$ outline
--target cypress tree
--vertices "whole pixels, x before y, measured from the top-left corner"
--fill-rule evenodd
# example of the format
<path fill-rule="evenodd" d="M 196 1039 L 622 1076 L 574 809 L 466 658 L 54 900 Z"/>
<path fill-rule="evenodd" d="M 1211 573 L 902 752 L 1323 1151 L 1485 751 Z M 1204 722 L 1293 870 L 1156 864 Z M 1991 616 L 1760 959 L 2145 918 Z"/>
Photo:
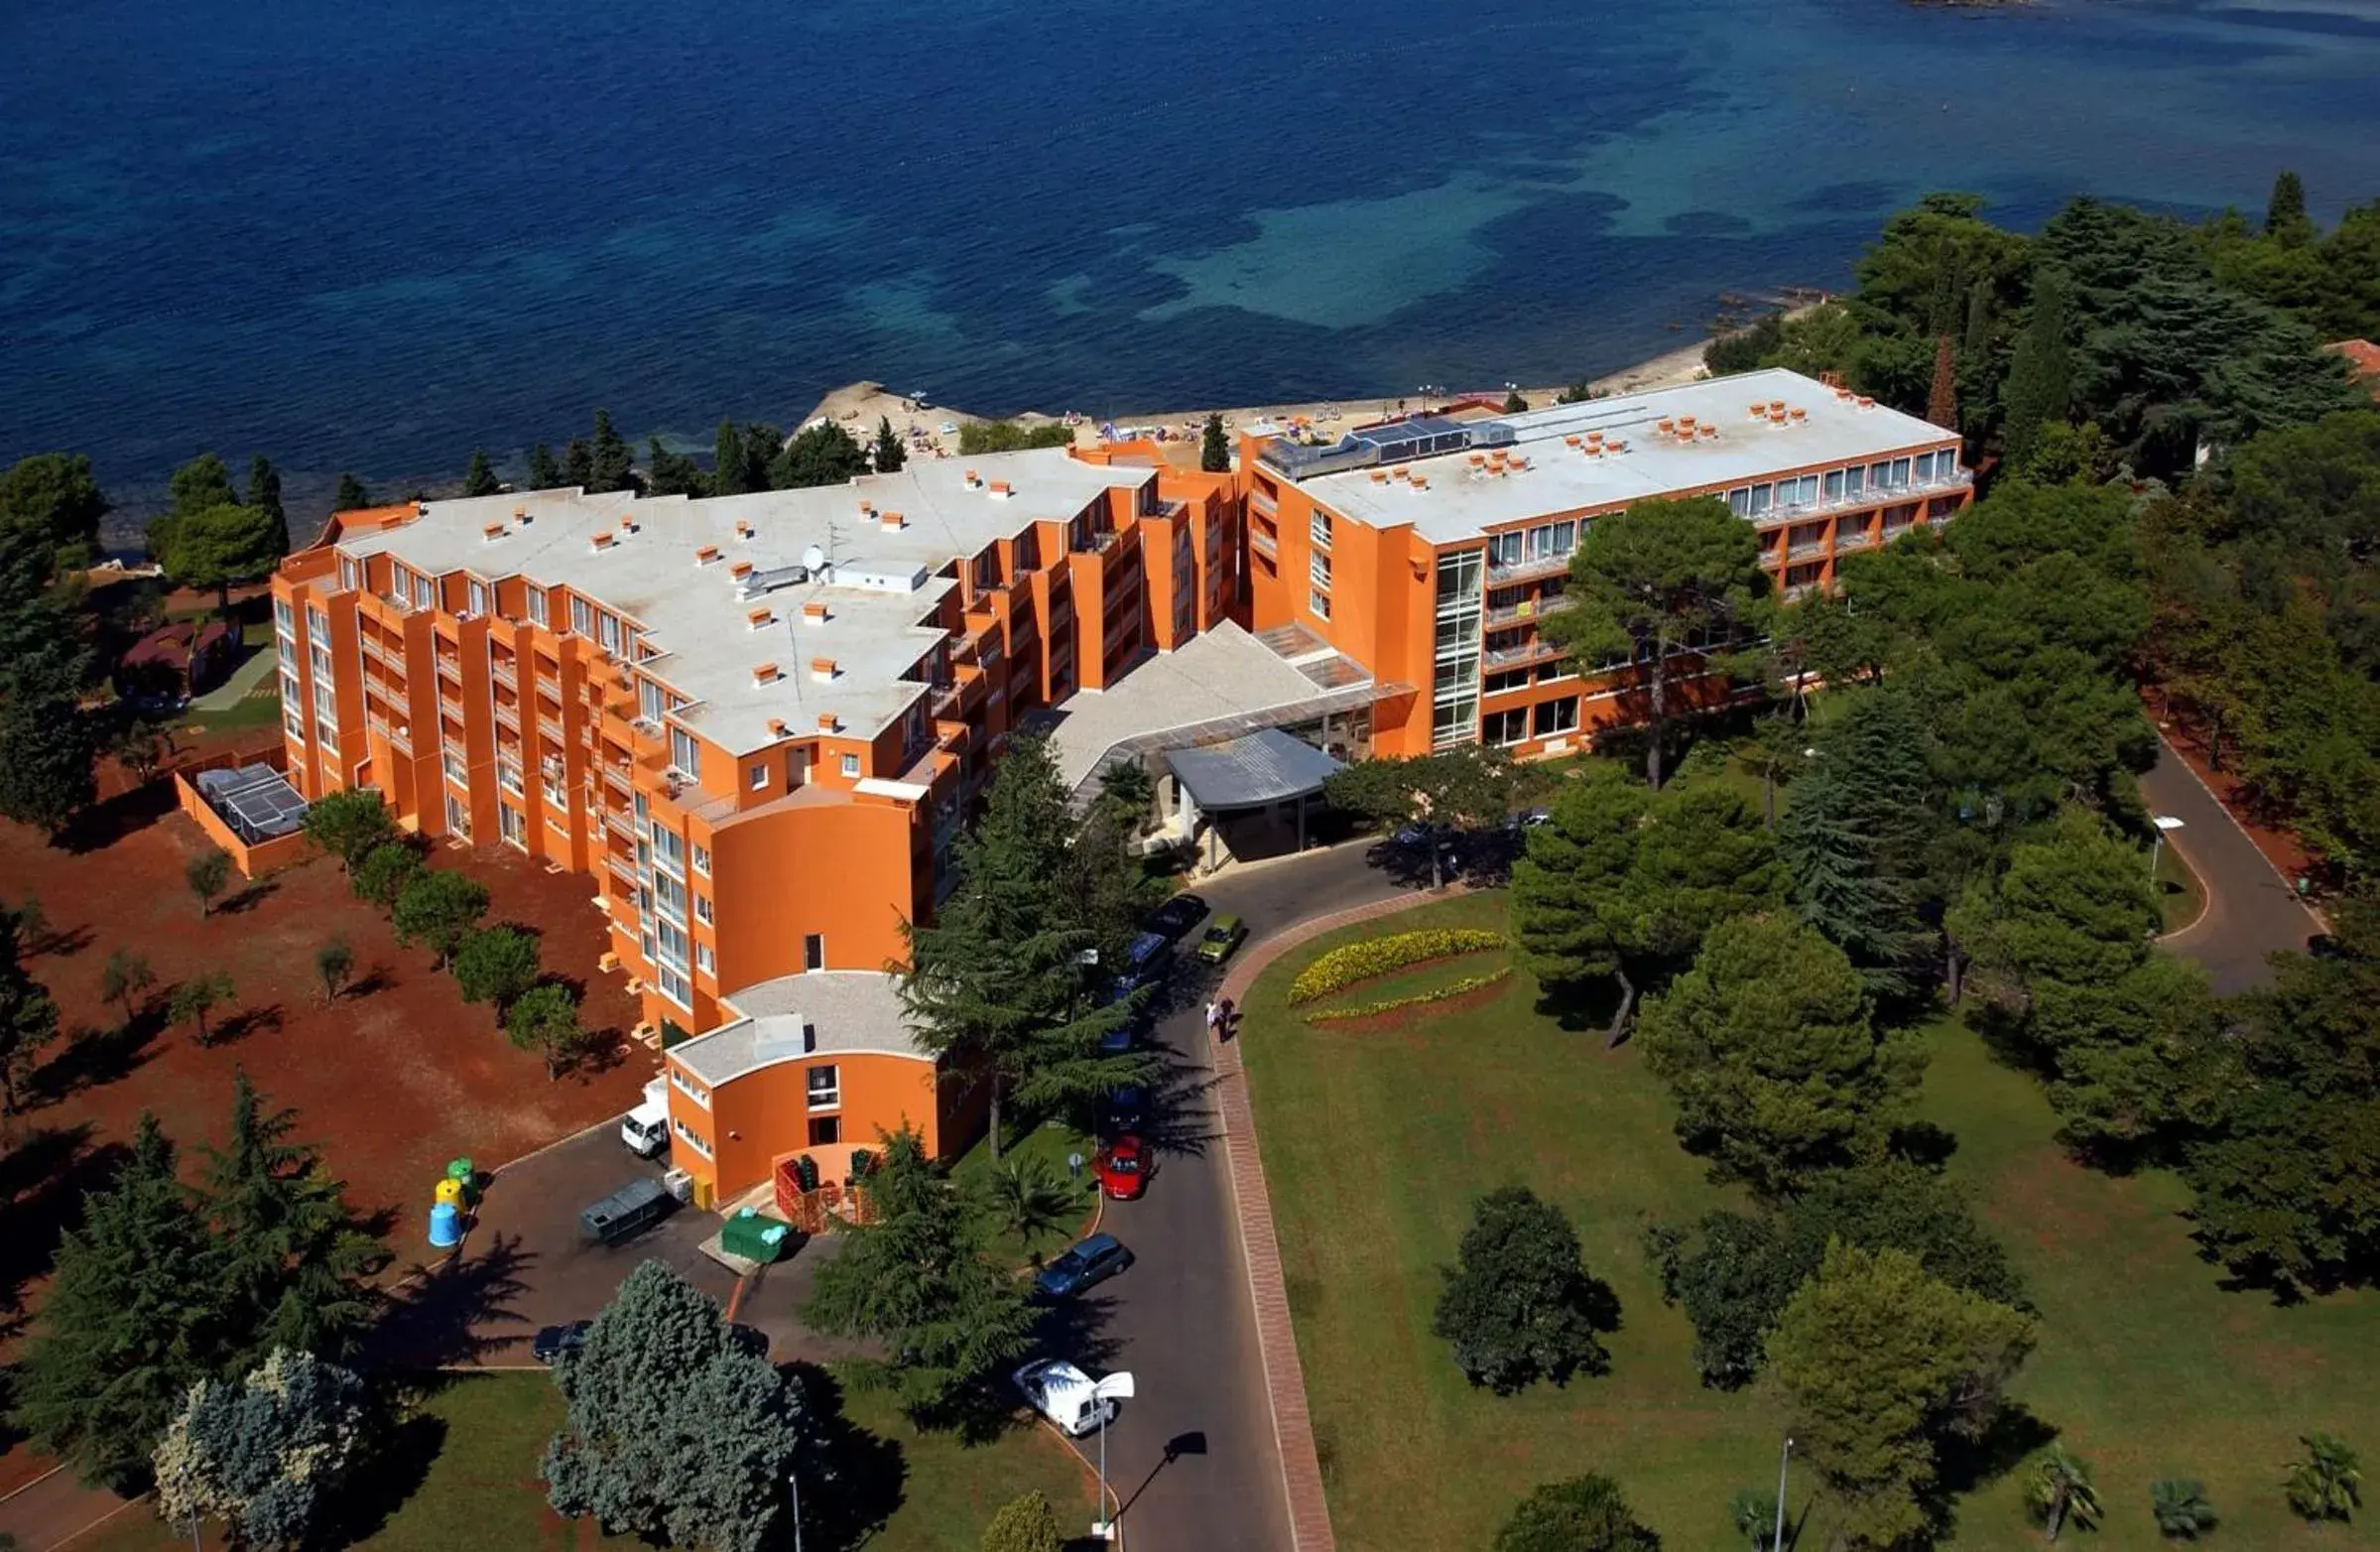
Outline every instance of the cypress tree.
<path fill-rule="evenodd" d="M 1219 414 L 1210 414 L 1204 426 L 1201 442 L 1200 464 L 1202 470 L 1209 472 L 1227 472 L 1231 465 L 1231 452 Z"/>
<path fill-rule="evenodd" d="M 540 442 L 532 448 L 528 460 L 528 479 L 530 488 L 540 490 L 560 488 L 564 482 L 562 469 L 547 444 Z"/>
<path fill-rule="evenodd" d="M 1934 425 L 1946 429 L 1957 429 L 1955 361 L 1954 349 L 1950 334 L 1944 332 L 1938 336 L 1936 355 L 1929 396 L 1927 419 Z"/>
<path fill-rule="evenodd" d="M 343 471 L 339 474 L 333 501 L 333 512 L 356 510 L 370 507 L 373 503 L 368 489 L 358 477 L 351 472 Z"/>
<path fill-rule="evenodd" d="M 282 497 L 282 481 L 272 462 L 261 453 L 253 456 L 248 478 L 245 506 L 268 513 L 278 533 L 276 554 L 286 556 L 292 548 L 290 532 Z"/>
<path fill-rule="evenodd" d="M 2277 176 L 2270 194 L 2264 227 L 2265 235 L 2281 240 L 2285 245 L 2294 246 L 2311 234 L 2312 224 L 2308 213 L 2305 188 L 2300 174 L 2285 170 Z"/>
<path fill-rule="evenodd" d="M 216 1371 L 217 1330 L 209 1294 L 218 1284 L 223 1249 L 177 1175 L 175 1151 L 152 1115 L 143 1112 L 126 1163 L 107 1189 L 86 1195 L 83 1225 L 63 1234 L 37 1335 L 18 1367 L 15 1419 L 40 1449 L 65 1460 L 84 1482 L 126 1490 L 142 1487 L 154 1446 L 192 1383 Z"/>
<path fill-rule="evenodd" d="M 873 467 L 877 473 L 893 472 L 902 468 L 906 461 L 906 448 L 891 426 L 888 417 L 881 417 L 873 452 Z"/>
<path fill-rule="evenodd" d="M 467 498 L 498 494 L 501 490 L 501 484 L 493 468 L 489 454 L 483 448 L 473 451 L 464 479 L 463 493 Z"/>
<path fill-rule="evenodd" d="M 637 487 L 632 452 L 614 427 L 607 410 L 598 407 L 594 413 L 593 432 L 588 452 L 588 475 L 587 488 L 591 491 L 634 491 Z"/>
<path fill-rule="evenodd" d="M 747 423 L 743 429 L 742 444 L 744 461 L 743 488 L 747 493 L 772 489 L 771 466 L 784 450 L 788 438 L 779 429 L 766 423 Z"/>
<path fill-rule="evenodd" d="M 1996 318 L 1995 295 L 1992 282 L 1988 278 L 1979 281 L 1970 289 L 1961 353 L 1970 359 L 1979 361 L 1990 347 L 1992 330 Z"/>
<path fill-rule="evenodd" d="M 2066 337 L 2069 300 L 2063 276 L 2038 271 L 2031 317 L 2016 342 L 2002 396 L 2005 408 L 2004 453 L 2009 463 L 2021 463 L 2030 453 L 2043 426 L 2067 418 L 2071 393 L 2071 364 Z"/>
<path fill-rule="evenodd" d="M 572 438 L 565 446 L 562 460 L 562 484 L 568 486 L 576 486 L 583 490 L 592 490 L 595 476 L 592 450 L 585 438 Z"/>
<path fill-rule="evenodd" d="M 746 481 L 746 459 L 741 432 L 732 420 L 721 420 L 715 436 L 712 482 L 715 494 L 723 496 L 746 493 L 751 487 Z"/>
<path fill-rule="evenodd" d="M 1778 840 L 1800 916 L 1846 953 L 1871 990 L 1888 997 L 1906 991 L 1908 970 L 1925 946 L 1928 931 L 1918 913 L 1918 889 L 1930 831 L 1924 727 L 1913 707 L 1900 693 L 1882 691 L 1856 697 L 1839 721 L 1819 738 L 1816 757 L 1796 781 L 1794 803 L 1779 825 Z"/>
<path fill-rule="evenodd" d="M 0 704 L 0 815 L 41 828 L 55 839 L 73 817 L 95 800 L 96 737 L 91 715 L 81 709 L 74 663 L 51 643 L 13 665 L 0 667 L 5 702 Z"/>

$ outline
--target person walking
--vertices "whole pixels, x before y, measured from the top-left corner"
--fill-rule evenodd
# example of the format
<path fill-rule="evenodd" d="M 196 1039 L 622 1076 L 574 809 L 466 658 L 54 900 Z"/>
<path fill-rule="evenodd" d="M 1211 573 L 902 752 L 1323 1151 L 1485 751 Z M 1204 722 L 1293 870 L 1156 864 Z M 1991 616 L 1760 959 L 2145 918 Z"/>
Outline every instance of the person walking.
<path fill-rule="evenodd" d="M 1210 999 L 1205 1003 L 1204 1010 L 1205 1024 L 1210 1034 L 1214 1033 L 1217 1027 L 1218 1019 L 1218 1006 L 1216 1002 Z"/>

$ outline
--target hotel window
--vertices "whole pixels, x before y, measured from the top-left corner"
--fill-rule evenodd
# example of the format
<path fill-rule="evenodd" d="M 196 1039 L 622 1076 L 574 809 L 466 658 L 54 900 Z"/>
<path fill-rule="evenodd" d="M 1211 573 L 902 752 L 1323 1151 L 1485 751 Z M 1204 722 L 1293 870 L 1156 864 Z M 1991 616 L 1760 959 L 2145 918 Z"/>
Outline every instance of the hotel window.
<path fill-rule="evenodd" d="M 467 586 L 468 613 L 472 616 L 484 614 L 487 610 L 488 597 L 485 585 L 476 580 L 470 580 Z"/>
<path fill-rule="evenodd" d="M 598 616 L 597 622 L 599 642 L 605 652 L 615 654 L 619 651 L 621 638 L 621 625 L 616 616 L 606 613 Z"/>
<path fill-rule="evenodd" d="M 325 612 L 321 609 L 310 606 L 307 612 L 307 620 L 310 645 L 318 645 L 326 640 L 329 633 L 329 623 Z"/>
<path fill-rule="evenodd" d="M 342 555 L 339 561 L 339 572 L 342 590 L 357 590 L 363 585 L 363 570 L 353 559 Z"/>
<path fill-rule="evenodd" d="M 328 753 L 336 754 L 338 747 L 337 731 L 334 724 L 325 720 L 317 719 L 315 723 L 315 739 L 317 744 Z"/>
<path fill-rule="evenodd" d="M 748 784 L 753 791 L 765 790 L 770 784 L 770 767 L 765 760 L 751 765 L 748 774 Z"/>
<path fill-rule="evenodd" d="M 638 685 L 640 717 L 645 721 L 657 723 L 662 719 L 666 704 L 664 691 L 658 683 L 648 678 L 639 678 Z"/>
<path fill-rule="evenodd" d="M 1574 521 L 1563 521 L 1553 525 L 1553 552 L 1558 555 L 1566 555 L 1574 549 L 1576 537 L 1580 525 Z"/>
<path fill-rule="evenodd" d="M 1749 506 L 1750 492 L 1749 487 L 1739 487 L 1728 492 L 1726 498 L 1732 512 L 1740 517 L 1749 515 Z"/>
<path fill-rule="evenodd" d="M 1578 701 L 1573 697 L 1539 703 L 1535 710 L 1535 734 L 1541 737 L 1568 732 L 1576 727 L 1578 718 Z"/>
<path fill-rule="evenodd" d="M 693 910 L 696 921 L 706 925 L 713 924 L 713 910 L 710 896 L 696 893 L 693 897 Z"/>
<path fill-rule="evenodd" d="M 825 956 L 823 934 L 805 934 L 804 941 L 804 971 L 819 971 L 825 970 Z"/>
<path fill-rule="evenodd" d="M 694 964 L 697 970 L 706 974 L 715 973 L 715 965 L 712 948 L 707 944 L 698 942 L 694 946 Z"/>
<path fill-rule="evenodd" d="M 671 765 L 690 781 L 698 781 L 700 772 L 699 741 L 682 728 L 672 727 L 671 732 Z"/>
<path fill-rule="evenodd" d="M 810 1066 L 806 1073 L 808 1107 L 812 1109 L 825 1109 L 839 1107 L 839 1068 L 831 1064 Z"/>
<path fill-rule="evenodd" d="M 1330 619 L 1330 601 L 1327 594 L 1318 590 L 1310 590 L 1310 610 L 1315 617 L 1325 620 Z"/>
<path fill-rule="evenodd" d="M 407 604 L 411 596 L 411 571 L 400 563 L 392 563 L 392 599 L 400 605 Z"/>
<path fill-rule="evenodd" d="M 1866 470 L 1863 465 L 1842 470 L 1845 499 L 1855 499 L 1861 496 L 1866 486 Z"/>
<path fill-rule="evenodd" d="M 593 632 L 593 609 L 586 599 L 573 595 L 570 600 L 571 631 L 578 636 L 591 636 Z"/>
<path fill-rule="evenodd" d="M 1331 561 L 1326 555 L 1315 554 L 1310 557 L 1310 582 L 1314 587 L 1326 592 L 1330 588 L 1332 580 Z"/>
<path fill-rule="evenodd" d="M 1037 531 L 1029 529 L 1014 542 L 1014 560 L 1016 569 L 1021 573 L 1037 571 L 1040 567 Z"/>
<path fill-rule="evenodd" d="M 845 753 L 840 756 L 840 769 L 843 777 L 857 779 L 861 774 L 861 758 L 855 753 Z"/>
<path fill-rule="evenodd" d="M 708 848 L 700 843 L 693 843 L 691 847 L 691 863 L 694 873 L 705 876 L 710 874 L 710 853 Z"/>
<path fill-rule="evenodd" d="M 708 1109 L 710 1103 L 709 1091 L 687 1077 L 682 1070 L 674 1067 L 669 1070 L 672 1085 L 698 1105 Z"/>
<path fill-rule="evenodd" d="M 654 895 L 657 909 L 665 922 L 684 923 L 687 911 L 687 890 L 685 885 L 666 872 L 657 872 L 654 881 Z M 684 958 L 681 950 L 677 958 Z"/>
<path fill-rule="evenodd" d="M 1490 535 L 1487 542 L 1487 561 L 1490 566 L 1506 567 L 1519 564 L 1523 557 L 1525 538 L 1521 531 Z"/>
<path fill-rule="evenodd" d="M 535 625 L 544 626 L 549 623 L 548 598 L 544 588 L 532 586 L 527 591 L 527 616 Z"/>
<path fill-rule="evenodd" d="M 1487 676 L 1483 688 L 1484 694 L 1493 695 L 1526 688 L 1531 680 L 1531 671 L 1526 668 L 1491 673 Z"/>
<path fill-rule="evenodd" d="M 1839 501 L 1844 495 L 1844 472 L 1838 469 L 1826 472 L 1823 478 L 1823 496 L 1827 502 Z"/>
<path fill-rule="evenodd" d="M 276 598 L 274 605 L 277 631 L 284 635 L 294 634 L 295 625 L 294 612 L 288 601 Z"/>
<path fill-rule="evenodd" d="M 313 684 L 313 702 L 316 712 L 320 715 L 335 720 L 336 712 L 334 694 L 331 685 L 318 678 Z"/>
<path fill-rule="evenodd" d="M 1486 743 L 1497 746 L 1507 746 L 1523 742 L 1527 737 L 1528 712 L 1523 709 L 1488 713 L 1483 722 L 1483 738 Z"/>
<path fill-rule="evenodd" d="M 991 590 L 999 586 L 1000 577 L 997 551 L 995 547 L 982 552 L 975 559 L 973 568 L 975 588 L 978 592 Z"/>
<path fill-rule="evenodd" d="M 303 698 L 300 682 L 293 668 L 285 669 L 281 677 L 282 687 L 282 698 L 286 706 L 302 704 Z"/>
<path fill-rule="evenodd" d="M 808 1133 L 809 1145 L 814 1147 L 839 1144 L 839 1116 L 829 1115 L 811 1118 L 808 1123 Z"/>
<path fill-rule="evenodd" d="M 672 1123 L 675 1134 L 698 1155 L 709 1159 L 712 1155 L 712 1150 L 708 1143 L 687 1125 L 685 1121 L 673 1117 Z"/>
<path fill-rule="evenodd" d="M 651 839 L 656 865 L 668 871 L 671 875 L 684 877 L 684 840 L 677 832 L 657 824 L 651 830 Z"/>
<path fill-rule="evenodd" d="M 665 995 L 678 1006 L 690 1011 L 690 981 L 686 974 L 667 966 L 661 966 L 658 971 L 658 981 Z"/>
<path fill-rule="evenodd" d="M 1768 511 L 1771 503 L 1771 487 L 1765 484 L 1750 487 L 1748 515 L 1756 517 Z"/>
<path fill-rule="evenodd" d="M 1314 547 L 1326 552 L 1331 549 L 1331 522 L 1327 513 L 1317 509 L 1312 513 L 1310 524 L 1310 536 Z"/>
<path fill-rule="evenodd" d="M 289 707 L 285 701 L 284 711 L 285 729 L 291 739 L 304 743 L 306 735 L 306 725 L 302 712 Z"/>
<path fill-rule="evenodd" d="M 414 580 L 414 602 L 417 607 L 426 608 L 433 607 L 437 601 L 437 591 L 435 583 L 431 578 L 417 574 Z"/>

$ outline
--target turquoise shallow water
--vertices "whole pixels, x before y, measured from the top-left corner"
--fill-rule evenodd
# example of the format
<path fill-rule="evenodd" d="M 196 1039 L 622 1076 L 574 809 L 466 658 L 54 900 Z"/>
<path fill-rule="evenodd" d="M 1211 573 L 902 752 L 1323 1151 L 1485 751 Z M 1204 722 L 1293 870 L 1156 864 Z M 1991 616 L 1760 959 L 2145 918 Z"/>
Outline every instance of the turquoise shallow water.
<path fill-rule="evenodd" d="M 1973 188 L 2029 223 L 2077 191 L 2192 207 L 2260 203 L 2276 168 L 2303 172 L 2320 214 L 2380 194 L 2380 1 L 2064 0 L 1988 14 L 1870 0 L 1461 4 L 1432 0 L 1297 8 L 1228 0 L 1027 6 L 1014 0 L 576 2 L 89 1 L 0 14 L 0 456 L 56 446 L 92 452 L 110 482 L 150 480 L 200 445 L 268 452 L 297 470 L 457 471 L 469 448 L 567 436 L 599 401 L 629 430 L 701 435 L 721 413 L 790 419 L 829 385 L 866 375 L 979 409 L 1132 409 L 1567 377 L 1663 348 L 1712 313 L 1719 292 L 1841 282 L 1881 215 L 1930 187 Z"/>

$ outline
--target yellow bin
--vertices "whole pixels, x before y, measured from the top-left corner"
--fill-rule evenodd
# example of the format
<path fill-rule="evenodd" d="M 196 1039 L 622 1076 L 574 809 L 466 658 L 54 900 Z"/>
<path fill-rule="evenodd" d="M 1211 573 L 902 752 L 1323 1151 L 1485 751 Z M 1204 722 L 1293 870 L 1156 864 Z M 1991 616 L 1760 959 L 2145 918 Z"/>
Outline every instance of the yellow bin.
<path fill-rule="evenodd" d="M 438 1180 L 435 1189 L 435 1200 L 439 1203 L 460 1207 L 462 1198 L 462 1181 L 450 1177 Z"/>

